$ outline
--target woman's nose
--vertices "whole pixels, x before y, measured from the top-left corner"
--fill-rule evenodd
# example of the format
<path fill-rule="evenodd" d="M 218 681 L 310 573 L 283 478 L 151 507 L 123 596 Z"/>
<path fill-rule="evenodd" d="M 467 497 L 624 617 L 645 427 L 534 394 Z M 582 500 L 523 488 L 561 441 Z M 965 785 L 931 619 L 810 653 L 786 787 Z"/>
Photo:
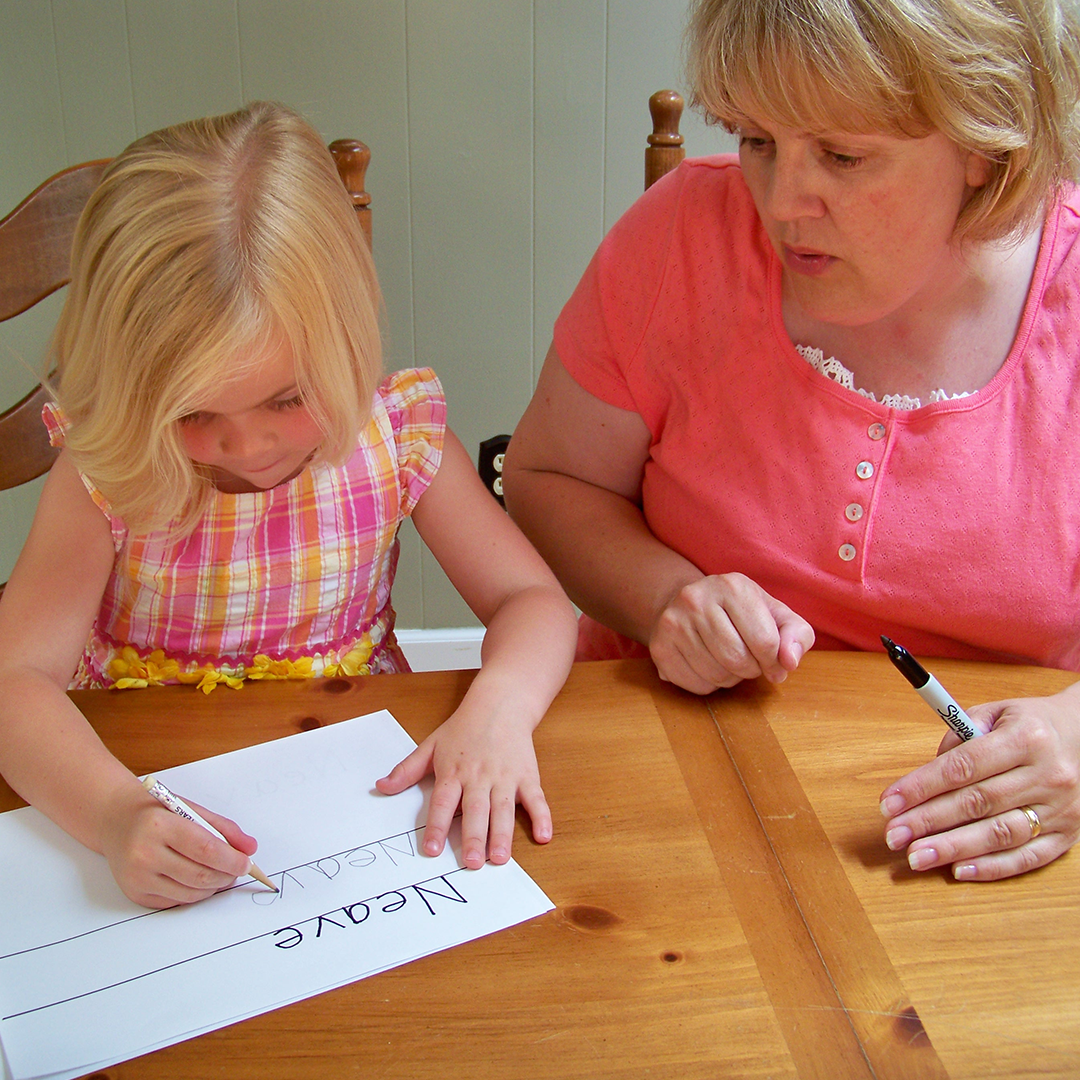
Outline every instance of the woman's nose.
<path fill-rule="evenodd" d="M 776 220 L 789 221 L 807 217 L 821 217 L 825 211 L 824 203 L 816 185 L 816 167 L 803 153 L 796 151 L 791 153 L 777 153 L 766 194 L 768 214 Z"/>

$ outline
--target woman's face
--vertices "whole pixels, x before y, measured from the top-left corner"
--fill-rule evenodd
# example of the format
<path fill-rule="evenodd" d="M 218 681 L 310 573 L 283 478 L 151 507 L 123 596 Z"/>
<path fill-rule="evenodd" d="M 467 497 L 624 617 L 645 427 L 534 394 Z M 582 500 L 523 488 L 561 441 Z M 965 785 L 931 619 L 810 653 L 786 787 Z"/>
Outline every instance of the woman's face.
<path fill-rule="evenodd" d="M 811 135 L 762 121 L 750 120 L 739 128 L 741 166 L 767 234 L 784 267 L 785 302 L 794 301 L 806 316 L 823 322 L 861 327 L 896 313 L 909 304 L 930 305 L 967 274 L 952 237 L 957 218 L 972 190 L 987 181 L 987 161 L 978 155 L 964 152 L 939 131 L 919 139 L 881 134 L 847 134 Z"/>

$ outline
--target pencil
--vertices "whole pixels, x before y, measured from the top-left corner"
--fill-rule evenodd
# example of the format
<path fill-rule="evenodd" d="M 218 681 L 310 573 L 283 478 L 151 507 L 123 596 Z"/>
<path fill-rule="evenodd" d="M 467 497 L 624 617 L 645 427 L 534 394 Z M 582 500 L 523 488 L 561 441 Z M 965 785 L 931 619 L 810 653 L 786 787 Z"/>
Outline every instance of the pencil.
<path fill-rule="evenodd" d="M 226 838 L 215 828 L 153 776 L 149 775 L 141 782 L 147 792 L 169 810 L 199 825 L 227 844 Z M 249 859 L 247 874 L 275 892 L 280 891 L 261 870 Z"/>

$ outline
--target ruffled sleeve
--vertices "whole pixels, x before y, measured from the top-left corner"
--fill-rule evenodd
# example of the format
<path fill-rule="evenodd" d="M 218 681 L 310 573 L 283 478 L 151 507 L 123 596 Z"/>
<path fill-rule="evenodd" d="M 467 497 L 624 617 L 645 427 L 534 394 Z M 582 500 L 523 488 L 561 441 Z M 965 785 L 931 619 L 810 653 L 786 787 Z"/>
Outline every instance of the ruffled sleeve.
<path fill-rule="evenodd" d="M 80 479 L 95 504 L 109 521 L 115 550 L 120 551 L 128 535 L 127 527 L 120 518 L 113 513 L 109 502 L 92 481 L 80 471 Z M 42 408 L 42 419 L 46 427 L 51 445 L 60 448 L 64 446 L 66 433 L 70 423 L 60 406 L 48 401 Z"/>
<path fill-rule="evenodd" d="M 444 391 L 438 378 L 431 368 L 403 369 L 388 376 L 379 389 L 378 394 L 386 409 L 394 435 L 402 497 L 402 513 L 407 517 L 435 476 L 441 462 L 446 426 L 446 407 Z"/>

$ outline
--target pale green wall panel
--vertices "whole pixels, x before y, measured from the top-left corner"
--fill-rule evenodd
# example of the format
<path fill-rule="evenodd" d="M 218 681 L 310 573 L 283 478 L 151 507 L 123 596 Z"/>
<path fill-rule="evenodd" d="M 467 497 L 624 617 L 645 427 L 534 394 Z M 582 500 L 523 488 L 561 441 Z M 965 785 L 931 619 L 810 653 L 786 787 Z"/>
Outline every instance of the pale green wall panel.
<path fill-rule="evenodd" d="M 239 48 L 236 4 L 227 0 L 126 0 L 133 102 L 138 135 L 198 116 L 228 112 L 242 105 L 244 94 L 239 72 Z"/>
<path fill-rule="evenodd" d="M 655 0 L 649 4 L 636 0 L 609 0 L 607 59 L 607 135 L 604 179 L 605 232 L 641 193 L 643 186 L 643 155 L 651 125 L 647 104 L 649 96 L 658 89 L 674 89 L 687 96 L 683 67 L 682 43 L 688 6 L 685 0 Z M 701 156 L 716 153 L 731 144 L 727 134 L 707 128 L 693 115 L 684 114 L 682 128 L 689 156 Z"/>
<path fill-rule="evenodd" d="M 62 102 L 66 155 L 69 164 L 115 155 L 137 136 L 130 67 L 127 43 L 127 24 L 124 0 L 51 0 Z"/>
<path fill-rule="evenodd" d="M 607 0 L 551 0 L 535 5 L 535 192 L 533 214 L 535 276 L 533 306 L 533 383 L 550 345 L 554 321 L 603 236 L 603 177 L 605 142 L 605 67 Z"/>
<path fill-rule="evenodd" d="M 15 2 L 0 3 L 0 146 L 0 203 L 4 215 L 45 178 L 66 165 L 63 124 L 51 8 L 47 1 Z"/>
<path fill-rule="evenodd" d="M 479 441 L 500 430 L 511 430 L 531 394 L 532 286 L 532 4 L 524 0 L 411 0 L 408 6 L 409 109 L 416 361 L 436 367 L 446 386 L 451 424 L 474 459 Z M 464 603 L 435 570 L 434 560 L 424 551 L 424 615 L 430 625 L 463 625 L 475 622 Z"/>
<path fill-rule="evenodd" d="M 0 491 L 0 582 L 6 582 L 9 576 L 28 533 L 44 478 L 40 478 L 15 490 Z"/>

